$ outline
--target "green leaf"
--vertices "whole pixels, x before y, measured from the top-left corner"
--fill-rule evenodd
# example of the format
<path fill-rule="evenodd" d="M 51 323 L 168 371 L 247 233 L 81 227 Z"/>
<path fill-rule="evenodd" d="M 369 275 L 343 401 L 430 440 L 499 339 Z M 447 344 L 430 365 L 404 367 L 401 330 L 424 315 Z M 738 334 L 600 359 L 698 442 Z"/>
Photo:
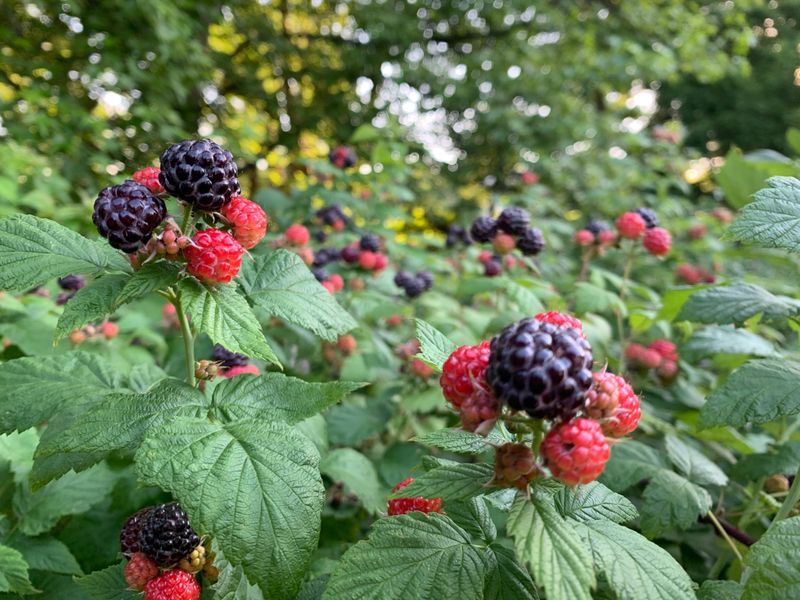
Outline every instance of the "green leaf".
<path fill-rule="evenodd" d="M 191 317 L 193 326 L 208 335 L 214 343 L 220 344 L 229 350 L 280 365 L 276 356 L 267 343 L 259 322 L 245 299 L 237 291 L 235 285 L 220 285 L 210 288 L 203 285 L 194 278 L 185 278 L 178 285 L 185 309 Z"/>
<path fill-rule="evenodd" d="M 491 439 L 477 434 L 459 429 L 443 429 L 419 435 L 414 439 L 417 443 L 441 449 L 441 450 L 458 454 L 480 454 L 492 448 Z"/>
<path fill-rule="evenodd" d="M 599 520 L 608 520 L 618 523 L 623 523 L 635 519 L 638 515 L 636 508 L 628 499 L 612 491 L 598 482 L 593 482 L 587 485 L 583 485 L 572 488 L 564 486 L 554 495 L 555 505 L 558 511 L 563 517 L 583 522 Z"/>
<path fill-rule="evenodd" d="M 760 356 L 769 356 L 774 354 L 774 348 L 771 342 L 747 330 L 724 326 L 710 326 L 697 331 L 682 349 L 687 353 L 696 356 L 711 356 L 717 354 L 738 354 Z"/>
<path fill-rule="evenodd" d="M 486 578 L 484 593 L 484 600 L 538 600 L 539 596 L 532 580 L 528 572 L 517 560 L 514 551 L 498 544 L 494 544 L 489 547 L 489 558 L 491 566 Z"/>
<path fill-rule="evenodd" d="M 197 529 L 211 535 L 232 565 L 241 565 L 249 580 L 258 584 L 266 597 L 277 600 L 294 598 L 317 545 L 323 496 L 323 488 L 318 469 L 319 456 L 313 444 L 304 436 L 284 423 L 246 420 L 223 424 L 182 417 L 150 431 L 135 458 L 142 482 L 171 491 L 181 503 Z"/>
<path fill-rule="evenodd" d="M 124 562 L 90 574 L 74 579 L 77 584 L 91 600 L 141 600 L 141 594 L 129 589 L 123 574 Z"/>
<path fill-rule="evenodd" d="M 36 593 L 36 590 L 31 583 L 28 574 L 28 566 L 20 553 L 16 550 L 7 546 L 0 545 L 0 592 L 11 592 L 24 595 L 29 594 Z"/>
<path fill-rule="evenodd" d="M 577 282 L 574 295 L 576 305 L 574 310 L 579 314 L 584 314 L 588 312 L 599 313 L 612 309 L 619 310 L 622 314 L 626 314 L 627 310 L 624 303 L 617 294 L 595 285 L 585 282 Z"/>
<path fill-rule="evenodd" d="M 180 264 L 166 261 L 160 261 L 146 264 L 127 279 L 126 284 L 117 297 L 117 306 L 143 297 L 152 292 L 165 289 L 175 283 L 182 268 Z"/>
<path fill-rule="evenodd" d="M 50 357 L 29 357 L 17 359 L 0 364 L 0 432 L 22 431 L 48 420 L 64 405 L 86 398 L 101 398 L 121 387 L 120 377 L 101 356 L 82 352 L 76 352 Z"/>
<path fill-rule="evenodd" d="M 800 364 L 782 359 L 751 360 L 732 373 L 721 387 L 716 389 L 708 398 L 700 413 L 700 425 L 705 428 L 721 425 L 743 426 L 747 423 L 761 424 L 783 417 L 800 413 Z"/>
<path fill-rule="evenodd" d="M 640 442 L 632 441 L 626 441 L 612 446 L 611 456 L 601 476 L 600 481 L 614 491 L 621 492 L 642 480 L 650 477 L 660 470 L 668 466 L 657 450 Z"/>
<path fill-rule="evenodd" d="M 665 438 L 666 450 L 671 461 L 684 476 L 694 483 L 703 486 L 710 485 L 723 486 L 727 484 L 729 478 L 717 465 L 698 450 L 671 434 L 667 434 Z"/>
<path fill-rule="evenodd" d="M 102 320 L 114 312 L 119 305 L 118 297 L 129 278 L 127 275 L 109 275 L 100 278 L 79 290 L 64 306 L 63 311 L 58 320 L 54 336 L 54 344 L 58 343 L 71 332 L 82 327 L 90 322 Z"/>
<path fill-rule="evenodd" d="M 110 270 L 130 272 L 131 267 L 121 254 L 110 247 L 105 241 L 97 242 L 89 240 L 55 222 L 30 215 L 19 214 L 0 220 L 0 289 L 11 291 L 21 291 L 36 287 L 56 278 L 76 273 L 98 275 Z"/>
<path fill-rule="evenodd" d="M 537 584 L 544 588 L 548 600 L 591 600 L 590 589 L 596 585 L 591 556 L 577 534 L 572 521 L 565 520 L 556 510 L 550 497 L 540 490 L 534 490 L 531 501 L 519 495 L 513 505 L 508 518 L 507 529 L 510 536 L 514 538 L 514 543 L 517 554 L 530 569 Z"/>
<path fill-rule="evenodd" d="M 223 558 L 215 558 L 215 565 L 219 568 L 220 572 L 218 580 L 212 587 L 214 591 L 214 600 L 264 600 L 264 596 L 258 587 L 249 583 L 241 567 L 242 566 L 232 566 Z"/>
<path fill-rule="evenodd" d="M 103 501 L 111 491 L 116 480 L 113 472 L 104 464 L 100 464 L 80 473 L 70 472 L 59 479 L 51 482 L 35 492 L 31 491 L 27 485 L 18 485 L 14 500 L 14 510 L 18 517 L 18 529 L 26 535 L 34 536 L 50 530 L 63 516 L 80 514 L 87 511 L 93 506 Z"/>
<path fill-rule="evenodd" d="M 39 436 L 36 429 L 32 428 L 22 432 L 16 432 L 0 435 L 0 461 L 7 461 L 16 482 L 24 480 L 29 473 L 33 464 L 33 456 L 39 441 Z"/>
<path fill-rule="evenodd" d="M 258 256 L 255 261 L 245 261 L 238 278 L 247 296 L 255 306 L 263 309 L 269 314 L 308 329 L 325 340 L 334 341 L 342 334 L 356 327 L 357 323 L 336 301 L 333 297 L 315 278 L 308 268 L 296 254 L 283 250 L 276 250 L 265 256 Z"/>
<path fill-rule="evenodd" d="M 359 452 L 351 448 L 342 448 L 331 451 L 322 461 L 320 467 L 321 472 L 335 481 L 344 483 L 347 489 L 357 495 L 362 505 L 373 514 L 386 510 L 386 495 L 380 483 L 374 466 L 370 460 Z"/>
<path fill-rule="evenodd" d="M 133 455 L 148 430 L 166 423 L 179 416 L 202 416 L 207 410 L 207 402 L 203 394 L 196 389 L 176 379 L 167 379 L 159 383 L 146 393 L 136 394 L 112 394 L 105 397 L 64 429 L 58 428 L 56 435 L 49 435 L 47 430 L 36 452 L 36 459 L 65 454 L 91 454 L 96 462 L 115 450 L 124 450 Z"/>
<path fill-rule="evenodd" d="M 766 247 L 779 248 L 792 252 L 800 252 L 800 180 L 792 177 L 772 177 L 767 182 L 770 187 L 761 190 L 755 194 L 754 201 L 743 208 L 738 217 L 730 226 L 727 234 L 733 239 L 754 243 Z"/>
<path fill-rule="evenodd" d="M 447 515 L 459 526 L 479 540 L 483 543 L 488 544 L 492 543 L 497 538 L 497 531 L 483 497 L 475 497 L 463 502 L 450 502 L 447 507 Z"/>
<path fill-rule="evenodd" d="M 706 580 L 702 585 L 698 591 L 697 600 L 740 600 L 743 590 L 742 586 L 738 582 L 727 580 Z"/>
<path fill-rule="evenodd" d="M 51 537 L 30 538 L 18 535 L 7 541 L 9 545 L 20 552 L 30 569 L 69 575 L 82 575 L 82 570 L 67 546 L 61 541 Z"/>
<path fill-rule="evenodd" d="M 521 311 L 531 314 L 536 314 L 544 311 L 544 306 L 539 298 L 527 287 L 513 280 L 508 279 L 504 281 L 504 287 L 505 295 L 518 306 Z"/>
<path fill-rule="evenodd" d="M 699 517 L 706 514 L 711 507 L 712 499 L 707 491 L 674 472 L 667 470 L 661 470 L 652 477 L 643 494 L 644 502 L 641 508 L 641 529 L 649 537 L 657 537 L 676 528 L 684 530 L 696 523 Z"/>
<path fill-rule="evenodd" d="M 452 501 L 465 500 L 491 491 L 487 486 L 494 476 L 494 470 L 493 465 L 469 463 L 452 463 L 436 467 L 415 477 L 412 483 L 392 494 L 392 498 L 423 496 L 429 498 L 441 498 L 445 501 Z"/>
<path fill-rule="evenodd" d="M 333 574 L 322 600 L 365 600 L 369 599 L 394 600 L 406 600 L 412 598 L 435 598 L 439 600 L 463 600 L 467 598 L 481 599 L 486 566 L 480 551 L 471 545 L 469 535 L 442 514 L 410 514 L 376 520 L 368 539 L 353 546 L 345 553 Z"/>
<path fill-rule="evenodd" d="M 738 208 L 746 204 L 754 193 L 763 187 L 771 175 L 789 175 L 796 172 L 796 168 L 791 162 L 787 161 L 788 164 L 774 160 L 759 160 L 753 153 L 743 156 L 739 148 L 732 148 L 726 156 L 724 164 L 716 177 L 725 194 L 728 202 L 733 206 Z"/>
<path fill-rule="evenodd" d="M 676 319 L 712 324 L 725 324 L 742 322 L 761 312 L 768 317 L 786 317 L 800 313 L 800 302 L 784 296 L 776 296 L 759 286 L 746 283 L 741 283 L 730 286 L 704 289 L 693 294 L 683 306 Z"/>
<path fill-rule="evenodd" d="M 420 319 L 416 319 L 416 336 L 420 343 L 421 352 L 416 356 L 440 372 L 444 363 L 457 346 L 443 334 L 427 322 Z"/>
<path fill-rule="evenodd" d="M 741 600 L 783 600 L 800 597 L 800 517 L 792 517 L 772 524 L 767 531 L 756 544 L 751 547 L 745 558 L 745 565 L 752 570 L 745 583 Z"/>
<path fill-rule="evenodd" d="M 354 382 L 309 383 L 302 380 L 277 373 L 268 373 L 258 377 L 237 377 L 226 380 L 215 387 L 211 406 L 216 414 L 223 422 L 245 418 L 280 420 L 293 424 L 319 413 L 336 404 L 353 391 L 366 384 Z"/>
<path fill-rule="evenodd" d="M 694 600 L 695 596 L 691 579 L 668 552 L 627 527 L 605 520 L 592 520 L 576 526 L 579 534 L 589 548 L 597 571 L 603 575 L 608 584 L 616 593 L 619 600 Z"/>

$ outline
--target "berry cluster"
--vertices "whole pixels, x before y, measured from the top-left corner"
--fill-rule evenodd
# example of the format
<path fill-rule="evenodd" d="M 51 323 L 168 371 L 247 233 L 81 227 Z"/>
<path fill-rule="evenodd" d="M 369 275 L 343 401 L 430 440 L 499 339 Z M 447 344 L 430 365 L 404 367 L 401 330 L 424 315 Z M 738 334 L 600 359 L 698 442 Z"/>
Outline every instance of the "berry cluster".
<path fill-rule="evenodd" d="M 490 346 L 488 340 L 474 346 L 461 346 L 450 355 L 443 365 L 440 383 L 444 396 L 458 412 L 464 429 L 468 431 L 487 433 L 493 427 L 499 412 L 499 402 L 486 380 L 486 370 L 489 362 Z"/>
<path fill-rule="evenodd" d="M 655 256 L 664 256 L 670 252 L 672 240 L 670 233 L 665 229 L 658 226 L 658 219 L 654 211 L 648 208 L 641 208 L 627 212 L 618 217 L 616 224 L 617 231 L 620 237 L 632 240 L 642 239 L 642 244 L 646 251 Z"/>
<path fill-rule="evenodd" d="M 418 497 L 389 499 L 388 504 L 388 516 L 394 516 L 401 515 L 415 511 L 426 513 L 441 512 L 442 502 L 442 498 L 427 499 L 418 495 Z M 398 491 L 409 485 L 413 480 L 413 478 L 408 478 L 397 485 L 392 489 L 393 493 Z"/>
<path fill-rule="evenodd" d="M 589 221 L 585 227 L 575 233 L 573 238 L 576 244 L 580 246 L 592 246 L 601 250 L 615 243 L 617 239 L 617 234 L 606 221 L 594 219 Z"/>
<path fill-rule="evenodd" d="M 124 570 L 125 579 L 131 589 L 144 592 L 144 600 L 199 600 L 201 588 L 194 574 L 201 572 L 211 581 L 215 581 L 219 571 L 213 566 L 213 554 L 207 551 L 200 538 L 191 526 L 185 513 L 176 502 L 143 509 L 128 518 L 120 531 L 120 550 L 128 560 Z"/>
<path fill-rule="evenodd" d="M 703 267 L 692 265 L 688 263 L 681 263 L 676 267 L 675 272 L 676 279 L 681 282 L 691 285 L 695 285 L 701 283 L 714 283 L 716 279 L 714 273 Z"/>
<path fill-rule="evenodd" d="M 357 341 L 353 335 L 345 334 L 340 336 L 335 344 L 327 342 L 322 342 L 322 350 L 323 358 L 330 364 L 336 368 L 340 368 L 343 362 L 343 357 L 354 355 L 358 347 Z"/>
<path fill-rule="evenodd" d="M 625 350 L 625 357 L 634 367 L 649 370 L 656 370 L 661 379 L 668 382 L 673 380 L 679 371 L 679 358 L 676 345 L 671 341 L 664 339 L 657 339 L 646 346 L 636 343 L 629 344 Z"/>
<path fill-rule="evenodd" d="M 334 204 L 320 208 L 315 214 L 317 221 L 331 228 L 336 231 L 342 231 L 350 220 L 344 212 L 339 204 Z"/>
<path fill-rule="evenodd" d="M 311 270 L 312 273 L 315 277 L 329 293 L 334 294 L 344 289 L 344 280 L 340 274 L 329 274 L 324 268 L 314 266 Z"/>
<path fill-rule="evenodd" d="M 415 298 L 421 295 L 422 293 L 431 289 L 434 283 L 432 273 L 424 271 L 413 274 L 407 271 L 398 271 L 393 280 L 396 285 L 403 290 L 408 298 Z"/>
<path fill-rule="evenodd" d="M 106 320 L 98 325 L 89 324 L 79 329 L 75 329 L 69 334 L 68 338 L 72 344 L 77 345 L 81 344 L 87 341 L 103 339 L 112 340 L 118 335 L 119 329 L 117 324 L 111 321 Z"/>
<path fill-rule="evenodd" d="M 502 256 L 510 254 L 513 250 L 518 249 L 524 256 L 537 256 L 544 248 L 545 244 L 543 236 L 539 229 L 530 227 L 530 216 L 527 211 L 519 207 L 509 207 L 504 209 L 497 219 L 486 215 L 480 216 L 473 222 L 469 233 L 473 240 L 480 243 L 491 243 L 494 249 L 495 254 L 483 253 L 479 254 L 479 260 L 484 266 L 484 273 L 490 277 L 499 275 L 503 267 Z M 507 266 L 512 267 L 516 262 L 506 261 Z"/>
<path fill-rule="evenodd" d="M 462 243 L 465 246 L 470 246 L 473 242 L 469 232 L 462 226 L 456 224 L 452 224 L 448 226 L 446 233 L 446 241 L 445 243 L 447 248 L 453 248 Z"/>
<path fill-rule="evenodd" d="M 335 166 L 341 169 L 349 168 L 355 165 L 357 161 L 357 157 L 355 152 L 350 146 L 338 146 L 329 152 L 329 161 Z"/>

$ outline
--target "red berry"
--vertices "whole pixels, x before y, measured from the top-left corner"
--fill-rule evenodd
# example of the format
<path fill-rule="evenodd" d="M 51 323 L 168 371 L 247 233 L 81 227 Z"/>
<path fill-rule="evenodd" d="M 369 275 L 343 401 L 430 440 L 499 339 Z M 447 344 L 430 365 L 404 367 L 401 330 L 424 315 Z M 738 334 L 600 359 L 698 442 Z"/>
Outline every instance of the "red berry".
<path fill-rule="evenodd" d="M 647 369 L 654 369 L 659 367 L 663 359 L 658 352 L 649 348 L 645 348 L 638 357 L 638 364 Z"/>
<path fill-rule="evenodd" d="M 296 249 L 296 253 L 307 266 L 311 266 L 314 261 L 314 253 L 312 248 L 308 247 L 304 247 L 297 250 Z"/>
<path fill-rule="evenodd" d="M 116 337 L 118 333 L 119 329 L 117 323 L 106 321 L 101 324 L 100 329 L 101 332 L 106 339 L 110 340 Z"/>
<path fill-rule="evenodd" d="M 340 351 L 347 355 L 353 354 L 357 348 L 357 341 L 353 336 L 348 334 L 349 335 L 343 335 L 338 338 L 337 345 Z"/>
<path fill-rule="evenodd" d="M 484 274 L 488 277 L 495 277 L 500 275 L 502 271 L 502 264 L 497 260 L 493 259 L 488 261 L 484 265 Z"/>
<path fill-rule="evenodd" d="M 334 221 L 332 226 L 334 230 L 338 232 L 342 231 L 345 227 L 346 223 L 342 220 L 338 219 Z"/>
<path fill-rule="evenodd" d="M 490 341 L 483 341 L 479 344 L 472 346 L 467 345 L 457 348 L 448 358 L 443 365 L 440 383 L 444 397 L 457 408 L 468 398 L 481 389 L 487 389 L 485 379 L 485 372 L 488 365 L 490 353 Z"/>
<path fill-rule="evenodd" d="M 148 167 L 137 171 L 132 175 L 132 179 L 136 182 L 144 186 L 154 194 L 160 194 L 165 193 L 165 190 L 159 181 L 158 176 L 159 178 L 160 169 L 153 167 Z"/>
<path fill-rule="evenodd" d="M 344 287 L 344 281 L 341 275 L 338 274 L 334 274 L 329 277 L 328 281 L 332 284 L 334 291 L 341 291 Z"/>
<path fill-rule="evenodd" d="M 625 350 L 625 358 L 634 363 L 638 363 L 642 354 L 647 351 L 647 348 L 640 344 L 636 343 L 630 343 Z"/>
<path fill-rule="evenodd" d="M 700 239 L 705 236 L 707 229 L 705 224 L 698 224 L 693 226 L 688 229 L 688 235 L 692 240 L 696 240 Z"/>
<path fill-rule="evenodd" d="M 187 266 L 188 272 L 207 284 L 228 283 L 238 274 L 244 249 L 229 233 L 213 228 L 196 232 L 191 245 L 184 250 L 188 262 Z"/>
<path fill-rule="evenodd" d="M 604 245 L 613 243 L 616 239 L 617 235 L 615 231 L 608 229 L 609 230 L 604 230 L 599 233 L 597 237 L 600 244 L 604 244 Z"/>
<path fill-rule="evenodd" d="M 236 366 L 225 369 L 221 374 L 226 378 L 232 378 L 240 375 L 247 374 L 256 375 L 256 376 L 261 374 L 260 369 L 256 365 L 252 364 L 248 364 L 241 366 Z"/>
<path fill-rule="evenodd" d="M 324 287 L 331 295 L 335 294 L 336 290 L 336 289 L 335 285 L 329 280 L 328 280 L 321 282 L 322 287 Z"/>
<path fill-rule="evenodd" d="M 594 235 L 590 230 L 583 229 L 576 232 L 573 238 L 576 244 L 580 246 L 588 246 L 594 243 L 595 239 Z"/>
<path fill-rule="evenodd" d="M 229 203 L 222 206 L 221 213 L 233 227 L 233 237 L 246 249 L 251 249 L 265 236 L 267 224 L 267 216 L 259 205 L 242 196 L 234 196 Z"/>
<path fill-rule="evenodd" d="M 675 272 L 676 278 L 685 283 L 692 285 L 698 284 L 703 279 L 699 269 L 687 263 L 681 263 L 676 268 Z"/>
<path fill-rule="evenodd" d="M 441 512 L 442 498 L 429 499 L 419 496 L 420 497 L 390 499 L 388 502 L 388 514 L 391 516 L 401 515 L 415 511 L 427 513 L 436 512 Z M 414 478 L 408 478 L 394 487 L 393 492 L 396 492 L 410 484 Z"/>
<path fill-rule="evenodd" d="M 388 265 L 388 258 L 385 254 L 377 253 L 375 255 L 375 262 L 373 270 L 377 272 L 385 269 Z"/>
<path fill-rule="evenodd" d="M 137 591 L 143 591 L 147 583 L 159 574 L 159 567 L 155 562 L 142 553 L 136 553 L 133 554 L 124 569 L 124 576 L 127 583 L 130 588 Z"/>
<path fill-rule="evenodd" d="M 414 359 L 411 364 L 411 373 L 419 378 L 426 379 L 432 376 L 434 372 L 431 366 L 425 362 L 419 359 Z"/>
<path fill-rule="evenodd" d="M 538 182 L 539 178 L 538 174 L 534 172 L 530 171 L 524 171 L 521 175 L 522 182 L 526 185 L 532 185 Z"/>
<path fill-rule="evenodd" d="M 401 315 L 392 315 L 386 319 L 387 326 L 392 327 L 396 327 L 402 324 L 403 319 Z"/>
<path fill-rule="evenodd" d="M 536 320 L 553 324 L 559 326 L 572 328 L 578 331 L 585 340 L 586 338 L 583 329 L 582 322 L 578 319 L 565 313 L 552 311 L 548 312 L 540 313 L 534 316 Z"/>
<path fill-rule="evenodd" d="M 484 250 L 479 253 L 478 257 L 478 261 L 483 264 L 485 264 L 492 259 L 493 256 L 491 252 L 487 250 Z"/>
<path fill-rule="evenodd" d="M 619 403 L 619 393 L 620 383 L 617 376 L 612 373 L 603 371 L 592 374 L 593 380 L 593 386 L 587 393 L 586 407 L 585 412 L 591 418 L 599 421 L 608 417 L 615 411 Z"/>
<path fill-rule="evenodd" d="M 711 215 L 718 221 L 723 224 L 727 224 L 731 222 L 733 218 L 733 213 L 728 209 L 724 207 L 716 207 L 711 211 Z"/>
<path fill-rule="evenodd" d="M 676 345 L 671 341 L 664 339 L 658 339 L 649 344 L 648 348 L 657 352 L 661 358 L 666 361 L 677 362 L 679 357 L 678 356 Z"/>
<path fill-rule="evenodd" d="M 616 226 L 620 236 L 629 239 L 636 239 L 642 236 L 646 229 L 646 222 L 642 216 L 635 212 L 630 211 L 625 213 L 618 218 L 616 222 Z"/>
<path fill-rule="evenodd" d="M 494 248 L 498 253 L 505 254 L 513 251 L 516 246 L 516 241 L 514 237 L 506 233 L 498 233 L 491 242 Z"/>
<path fill-rule="evenodd" d="M 669 361 L 664 361 L 658 368 L 658 373 L 662 380 L 664 380 L 668 382 L 675 378 L 678 372 L 679 367 L 677 362 Z"/>
<path fill-rule="evenodd" d="M 493 392 L 489 390 L 477 389 L 474 393 L 467 397 L 461 404 L 459 408 L 459 414 L 463 429 L 467 431 L 486 433 L 491 429 L 497 418 L 500 409 L 499 402 Z"/>
<path fill-rule="evenodd" d="M 349 286 L 351 290 L 358 291 L 365 289 L 365 284 L 364 280 L 360 277 L 355 277 L 349 280 Z"/>
<path fill-rule="evenodd" d="M 640 401 L 630 385 L 623 377 L 610 373 L 593 373 L 595 384 L 587 395 L 587 415 L 599 421 L 604 434 L 614 437 L 621 437 L 635 430 L 641 417 Z"/>
<path fill-rule="evenodd" d="M 286 241 L 290 244 L 297 246 L 303 246 L 307 244 L 310 238 L 310 234 L 307 228 L 300 224 L 293 224 L 286 229 L 285 234 Z"/>
<path fill-rule="evenodd" d="M 655 256 L 664 256 L 670 252 L 672 239 L 670 234 L 666 229 L 659 227 L 654 227 L 646 230 L 643 241 L 643 245 L 648 252 Z"/>
<path fill-rule="evenodd" d="M 375 269 L 378 261 L 376 253 L 371 251 L 362 251 L 359 256 L 358 262 L 360 267 L 366 270 L 371 270 Z"/>
<path fill-rule="evenodd" d="M 602 472 L 610 454 L 610 450 L 599 423 L 590 419 L 579 418 L 558 425 L 549 431 L 542 443 L 540 451 L 554 477 L 568 485 L 585 484 L 595 480 Z"/>
<path fill-rule="evenodd" d="M 144 600 L 199 600 L 201 591 L 200 586 L 194 576 L 191 574 L 179 569 L 174 569 L 164 573 L 148 582 L 145 588 L 145 595 Z"/>

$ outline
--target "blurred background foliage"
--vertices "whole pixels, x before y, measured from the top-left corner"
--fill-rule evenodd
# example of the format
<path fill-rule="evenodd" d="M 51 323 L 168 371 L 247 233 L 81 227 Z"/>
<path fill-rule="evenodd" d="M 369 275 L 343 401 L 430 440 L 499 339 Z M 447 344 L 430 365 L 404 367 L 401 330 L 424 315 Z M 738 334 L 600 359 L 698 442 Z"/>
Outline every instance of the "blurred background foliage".
<path fill-rule="evenodd" d="M 26 211 L 48 216 L 60 205 L 59 220 L 86 227 L 85 209 L 100 188 L 157 159 L 166 144 L 188 136 L 213 136 L 239 157 L 244 191 L 271 208 L 315 198 L 315 190 L 327 190 L 323 203 L 332 200 L 322 161 L 333 144 L 351 143 L 366 160 L 348 182 L 347 197 L 358 197 L 359 175 L 366 175 L 380 199 L 425 206 L 434 227 L 457 217 L 468 206 L 486 207 L 499 194 L 518 194 L 522 204 L 552 204 L 571 220 L 649 203 L 671 213 L 670 198 L 713 192 L 708 173 L 722 166 L 724 152 L 738 162 L 731 179 L 747 174 L 749 184 L 795 164 L 781 154 L 740 155 L 736 149 L 772 148 L 791 155 L 800 150 L 790 128 L 800 127 L 797 6 L 767 0 L 708 1 L 630 0 L 535 2 L 516 0 L 367 0 L 331 2 L 320 0 L 116 0 L 4 0 L 0 12 L 0 212 Z"/>

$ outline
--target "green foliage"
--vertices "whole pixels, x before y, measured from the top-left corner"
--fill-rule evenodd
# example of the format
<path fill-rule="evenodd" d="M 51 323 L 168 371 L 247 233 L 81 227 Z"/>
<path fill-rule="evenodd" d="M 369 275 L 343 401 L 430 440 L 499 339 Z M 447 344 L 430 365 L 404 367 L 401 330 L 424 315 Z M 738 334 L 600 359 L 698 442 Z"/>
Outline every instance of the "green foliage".
<path fill-rule="evenodd" d="M 770 187 L 760 191 L 754 196 L 754 201 L 743 208 L 739 217 L 730 227 L 729 234 L 733 239 L 755 243 L 765 247 L 779 248 L 792 252 L 800 252 L 800 180 L 790 177 L 774 177 L 768 180 Z"/>
<path fill-rule="evenodd" d="M 791 316 L 800 312 L 800 304 L 797 300 L 783 296 L 776 296 L 758 285 L 743 283 L 728 286 L 703 289 L 692 294 L 680 310 L 676 319 L 715 324 L 740 323 L 758 314 L 774 318 Z"/>
<path fill-rule="evenodd" d="M 746 558 L 745 563 L 752 571 L 746 580 L 741 598 L 745 600 L 775 600 L 788 598 L 800 592 L 800 572 L 797 560 L 800 555 L 800 518 L 794 517 L 774 524 L 752 548 Z"/>
<path fill-rule="evenodd" d="M 437 370 L 441 372 L 444 363 L 452 352 L 456 349 L 456 345 L 443 334 L 437 330 L 427 322 L 420 320 L 416 320 L 416 336 L 420 343 L 421 351 L 418 357 Z"/>

